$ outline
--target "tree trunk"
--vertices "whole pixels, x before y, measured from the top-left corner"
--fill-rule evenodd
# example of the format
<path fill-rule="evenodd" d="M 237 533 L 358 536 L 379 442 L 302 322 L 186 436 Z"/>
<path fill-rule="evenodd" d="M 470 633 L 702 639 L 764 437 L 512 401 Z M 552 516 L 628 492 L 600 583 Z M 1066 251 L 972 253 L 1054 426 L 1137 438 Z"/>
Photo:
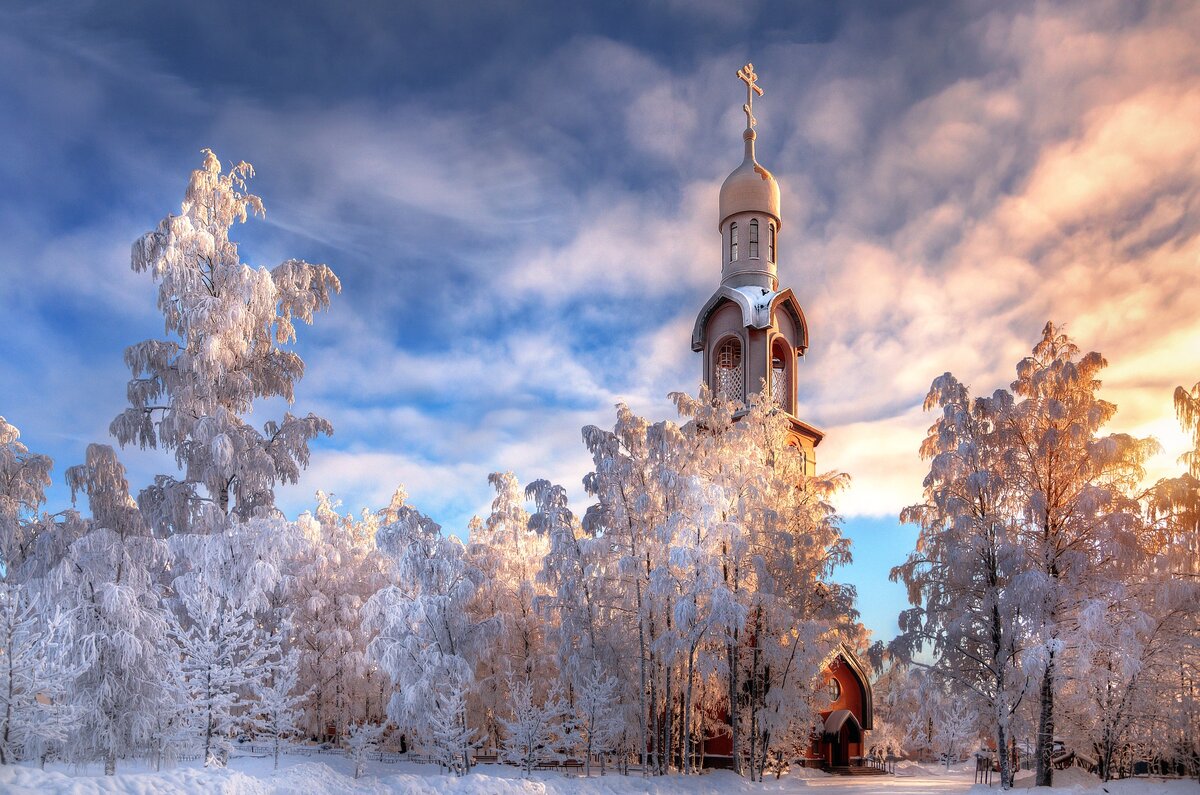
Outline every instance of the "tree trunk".
<path fill-rule="evenodd" d="M 735 630 L 733 640 L 727 644 L 728 686 L 729 714 L 731 745 L 731 766 L 735 773 L 741 775 L 742 771 L 740 762 L 739 711 L 738 693 L 739 687 L 737 643 L 737 634 Z"/>
<path fill-rule="evenodd" d="M 1007 737 L 1006 727 L 1004 721 L 999 721 L 997 728 L 997 753 L 1000 771 L 1001 788 L 1008 791 L 1012 786 L 1012 780 L 1013 776 L 1011 768 L 1011 761 L 1006 753 Z"/>
<path fill-rule="evenodd" d="M 683 735 L 682 740 L 683 765 L 685 774 L 693 773 L 692 746 L 692 730 L 691 721 L 694 680 L 694 670 L 695 648 L 694 644 L 688 656 L 686 693 L 683 700 L 682 731 Z"/>
<path fill-rule="evenodd" d="M 639 647 L 639 669 L 640 685 L 639 689 L 640 725 L 640 745 L 639 754 L 641 762 L 641 771 L 643 776 L 647 774 L 649 736 L 648 735 L 648 716 L 646 700 L 647 680 L 647 653 L 644 618 L 643 614 L 641 581 L 640 577 L 635 581 Z"/>
<path fill-rule="evenodd" d="M 750 747 L 749 760 L 751 782 L 762 778 L 758 774 L 760 770 L 758 755 L 760 753 L 759 740 L 758 714 L 760 701 L 760 663 L 759 644 L 761 640 L 761 611 L 757 609 L 754 627 L 754 638 L 751 652 L 750 687 L 750 724 L 749 733 Z"/>
<path fill-rule="evenodd" d="M 1051 650 L 1041 685 L 1039 725 L 1036 746 L 1036 786 L 1052 786 L 1053 768 L 1051 760 L 1053 753 L 1054 719 L 1053 715 L 1054 699 L 1053 679 L 1054 675 L 1055 653 Z"/>
<path fill-rule="evenodd" d="M 674 665 L 669 660 L 664 667 L 665 682 L 663 702 L 663 708 L 664 718 L 662 730 L 663 735 L 662 752 L 663 759 L 662 764 L 662 771 L 664 775 L 669 773 L 672 760 L 673 741 L 673 733 L 672 729 L 674 713 L 673 680 Z M 667 631 L 669 638 L 669 621 Z"/>

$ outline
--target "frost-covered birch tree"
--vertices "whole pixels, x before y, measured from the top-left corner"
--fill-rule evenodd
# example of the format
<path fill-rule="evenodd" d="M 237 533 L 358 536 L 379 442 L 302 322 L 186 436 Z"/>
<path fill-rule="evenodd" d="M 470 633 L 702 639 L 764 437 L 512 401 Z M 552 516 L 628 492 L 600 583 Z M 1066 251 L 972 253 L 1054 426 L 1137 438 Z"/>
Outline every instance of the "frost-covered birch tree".
<path fill-rule="evenodd" d="M 250 722 L 244 694 L 265 677 L 262 671 L 270 648 L 262 642 L 252 611 L 245 605 L 215 609 L 206 599 L 184 596 L 182 616 L 174 615 L 170 631 L 180 655 L 183 686 L 183 703 L 206 766 L 224 767 L 227 763 L 234 734 Z"/>
<path fill-rule="evenodd" d="M 508 710 L 505 685 L 510 677 L 517 676 L 535 681 L 542 692 L 557 679 L 556 660 L 549 647 L 547 635 L 555 632 L 556 620 L 546 613 L 547 586 L 541 576 L 549 539 L 532 528 L 523 493 L 515 476 L 510 473 L 491 473 L 488 479 L 496 494 L 486 520 L 473 522 L 469 530 L 468 559 L 482 576 L 470 609 L 476 621 L 494 623 L 498 629 L 497 641 L 482 650 L 477 672 L 477 681 L 468 706 L 475 722 L 484 732 L 487 743 L 494 748 L 499 746 L 501 739 L 500 719 Z"/>
<path fill-rule="evenodd" d="M 379 555 L 374 543 L 380 516 L 366 511 L 359 517 L 338 515 L 336 503 L 319 491 L 314 516 L 303 515 L 296 524 L 301 534 L 296 553 L 287 559 L 288 580 L 283 598 L 291 608 L 290 621 L 299 658 L 302 686 L 310 692 L 306 721 L 309 732 L 322 737 L 330 726 L 334 729 L 330 740 L 338 740 L 348 724 L 364 721 L 379 722 L 383 717 L 383 677 L 366 654 L 370 636 L 363 624 L 362 605 L 387 582 L 384 575 L 386 557 Z"/>
<path fill-rule="evenodd" d="M 151 534 L 128 490 L 124 470 L 110 446 L 89 444 L 85 464 L 69 468 L 66 475 L 73 493 L 86 493 L 93 518 L 88 531 L 73 541 L 51 575 L 49 585 L 57 603 L 71 610 L 73 645 L 83 670 L 69 685 L 69 699 L 80 712 L 67 743 L 67 756 L 80 761 L 103 760 L 106 775 L 114 775 L 118 759 L 146 753 L 152 745 L 159 715 L 171 709 L 170 694 L 163 677 L 171 668 L 171 649 L 159 581 L 168 557 L 165 543 Z"/>
<path fill-rule="evenodd" d="M 922 647 L 935 655 L 934 671 L 981 697 L 1001 752 L 1002 786 L 1012 785 L 1007 748 L 1027 692 L 1036 714 L 1036 778 L 1039 786 L 1052 783 L 1051 756 L 1060 714 L 1097 724 L 1105 736 L 1096 747 L 1109 746 L 1128 729 L 1140 669 L 1159 656 L 1157 623 L 1173 614 L 1171 590 L 1158 590 L 1166 560 L 1145 517 L 1139 487 L 1145 458 L 1158 447 L 1154 441 L 1118 433 L 1102 434 L 1117 408 L 1097 395 L 1105 360 L 1097 352 L 1084 355 L 1062 330 L 1049 322 L 1030 355 L 1018 363 L 1016 381 L 990 398 L 971 400 L 965 387 L 948 374 L 935 380 L 925 407 L 939 406 L 942 413 L 922 447 L 922 455 L 931 461 L 924 502 L 905 511 L 903 518 L 922 525 L 918 548 L 893 574 L 907 583 L 915 608 L 902 615 L 903 634 L 892 647 L 901 658 L 914 659 Z M 1124 640 L 1113 646 L 1115 627 Z M 1168 535 L 1169 517 L 1159 530 Z"/>
<path fill-rule="evenodd" d="M 1037 627 L 1037 636 L 1024 655 L 1040 678 L 1036 761 L 1037 785 L 1052 784 L 1051 756 L 1055 734 L 1055 695 L 1059 686 L 1058 659 L 1083 599 L 1117 573 L 1113 569 L 1140 557 L 1140 508 L 1134 491 L 1143 476 L 1143 460 L 1157 448 L 1156 442 L 1123 434 L 1100 435 L 1101 429 L 1114 417 L 1116 406 L 1098 397 L 1100 371 L 1107 365 L 1100 353 L 1081 355 L 1078 347 L 1054 323 L 1047 323 L 1030 356 L 1020 362 L 1011 388 L 1016 400 L 1006 421 L 1008 474 L 1020 502 L 1020 537 L 1026 553 L 1033 565 L 1022 580 L 1022 589 L 1034 598 L 1029 606 L 1038 612 L 1026 616 Z"/>
<path fill-rule="evenodd" d="M 376 750 L 386 727 L 385 725 L 366 722 L 361 722 L 349 725 L 346 738 L 346 746 L 349 757 L 354 765 L 354 779 L 360 778 L 365 771 L 368 756 Z"/>
<path fill-rule="evenodd" d="M 192 173 L 179 214 L 169 215 L 132 245 L 132 270 L 149 272 L 158 284 L 158 307 L 163 314 L 167 339 L 145 340 L 127 348 L 124 359 L 133 376 L 128 385 L 129 407 L 111 423 L 111 432 L 122 446 L 132 443 L 173 452 L 181 476 L 161 475 L 138 498 L 149 523 L 162 534 L 217 530 L 229 515 L 245 520 L 272 506 L 276 484 L 295 483 L 309 459 L 309 441 L 333 430 L 327 421 L 312 414 L 267 421 L 259 431 L 244 421 L 256 400 L 278 396 L 292 402 L 295 383 L 304 373 L 301 357 L 284 347 L 295 339 L 295 320 L 311 323 L 314 312 L 325 308 L 341 284 L 329 267 L 290 259 L 270 270 L 245 265 L 229 232 L 234 224 L 265 212 L 261 199 L 245 190 L 254 168 L 242 161 L 224 173 L 218 157 L 205 148 L 203 165 Z"/>
<path fill-rule="evenodd" d="M 585 774 L 590 777 L 592 760 L 595 756 L 601 758 L 601 772 L 604 773 L 604 761 L 607 755 L 615 749 L 626 728 L 617 698 L 619 693 L 619 680 L 614 676 L 606 674 L 599 661 L 595 661 L 580 679 L 576 695 L 574 725 L 578 733 L 577 750 L 581 752 L 585 763 Z"/>
<path fill-rule="evenodd" d="M 941 410 L 921 447 L 921 457 L 931 462 L 925 481 L 925 502 L 905 509 L 900 520 L 920 525 L 917 548 L 890 576 L 905 583 L 913 608 L 900 613 L 901 634 L 890 645 L 895 656 L 908 665 L 929 665 L 934 674 L 975 693 L 987 707 L 989 727 L 999 750 L 1001 788 L 1011 788 L 1014 774 L 1008 749 L 1012 740 L 1011 723 L 1028 691 L 1031 683 L 1018 661 L 1028 639 L 1022 619 L 1021 589 L 1014 586 L 1027 569 L 1027 558 L 1020 543 L 1012 483 L 1006 470 L 1006 421 L 1013 404 L 1011 395 L 1002 389 L 989 398 L 972 399 L 965 385 L 948 373 L 935 379 L 925 400 L 925 409 Z"/>
<path fill-rule="evenodd" d="M 54 462 L 47 456 L 30 452 L 20 440 L 20 431 L 0 416 L 0 580 L 9 581 L 19 580 L 19 570 L 31 554 L 37 534 L 37 512 L 45 500 L 45 488 L 51 483 L 49 473 Z"/>
<path fill-rule="evenodd" d="M 184 701 L 194 722 L 194 738 L 202 748 L 206 765 L 223 765 L 228 757 L 230 737 L 249 722 L 247 697 L 256 683 L 271 674 L 265 662 L 278 651 L 279 628 L 291 618 L 274 614 L 272 595 L 284 587 L 285 569 L 301 542 L 296 524 L 277 517 L 262 517 L 229 523 L 211 534 L 186 533 L 173 535 L 167 542 L 173 553 L 173 588 L 171 632 L 182 664 Z"/>
<path fill-rule="evenodd" d="M 704 565 L 694 566 L 689 579 L 701 580 L 725 650 L 724 669 L 735 756 L 746 755 L 752 778 L 761 778 L 772 753 L 787 753 L 806 736 L 816 708 L 814 681 L 840 640 L 853 641 L 859 634 L 853 589 L 832 581 L 833 568 L 850 560 L 848 541 L 841 536 L 839 519 L 829 500 L 848 480 L 837 472 L 809 476 L 801 453 L 791 445 L 788 420 L 762 389 L 739 416 L 736 406 L 710 397 L 703 389 L 698 400 L 685 395 L 673 395 L 682 415 L 691 419 L 684 434 L 692 449 L 688 471 L 697 483 L 698 515 L 686 523 L 707 548 Z M 681 618 L 705 602 L 692 595 L 683 601 Z M 693 542 L 676 541 L 677 557 Z M 711 539 L 704 543 L 702 527 L 712 526 Z"/>
<path fill-rule="evenodd" d="M 411 731 L 421 743 L 439 748 L 448 730 L 456 725 L 460 746 L 450 750 L 466 771 L 470 766 L 470 751 L 478 728 L 466 725 L 466 697 L 473 685 L 475 668 L 486 646 L 494 642 L 499 630 L 497 621 L 477 621 L 468 610 L 480 584 L 481 572 L 470 564 L 463 544 L 456 537 L 443 535 L 440 526 L 409 506 L 394 508 L 394 520 L 379 530 L 376 538 L 381 551 L 395 562 L 393 583 L 374 594 L 363 608 L 368 627 L 377 633 L 367 651 L 390 678 L 394 688 L 387 708 L 388 719 L 403 731 Z"/>
<path fill-rule="evenodd" d="M 66 739 L 75 711 L 67 697 L 69 684 L 79 673 L 83 663 L 73 651 L 69 615 L 60 609 L 50 612 L 41 607 L 39 598 L 20 585 L 0 582 L 0 764 L 9 764 L 40 757 Z"/>
<path fill-rule="evenodd" d="M 634 740 L 644 771 L 651 742 L 650 724 L 653 699 L 651 694 L 653 627 L 649 590 L 649 575 L 653 566 L 650 535 L 657 511 L 648 494 L 650 467 L 646 435 L 650 424 L 620 404 L 617 408 L 617 420 L 612 432 L 590 425 L 583 429 L 584 442 L 592 456 L 594 469 L 584 479 L 585 490 L 598 501 L 588 509 L 583 521 L 584 528 L 593 536 L 604 536 L 611 547 L 611 558 L 605 573 L 609 579 L 605 586 L 618 602 L 614 604 L 623 620 L 613 631 L 623 642 L 617 652 L 625 661 L 636 661 L 636 678 L 628 682 L 625 692 L 637 705 L 637 726 Z"/>
<path fill-rule="evenodd" d="M 568 714 L 567 706 L 559 690 L 554 688 L 539 697 L 540 686 L 526 677 L 509 679 L 507 690 L 509 695 L 509 717 L 502 720 L 504 732 L 503 759 L 523 768 L 528 776 L 540 764 L 563 759 L 564 728 L 563 724 Z"/>

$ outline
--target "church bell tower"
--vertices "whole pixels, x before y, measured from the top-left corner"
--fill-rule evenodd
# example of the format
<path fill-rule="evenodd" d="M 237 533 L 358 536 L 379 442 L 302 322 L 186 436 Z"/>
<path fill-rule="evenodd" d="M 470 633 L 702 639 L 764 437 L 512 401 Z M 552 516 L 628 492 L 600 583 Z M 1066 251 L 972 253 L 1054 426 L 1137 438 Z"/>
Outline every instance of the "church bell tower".
<path fill-rule="evenodd" d="M 815 474 L 815 450 L 824 433 L 796 418 L 797 363 L 808 347 L 808 329 L 802 309 L 791 289 L 779 289 L 777 267 L 782 222 L 779 185 L 771 173 L 755 160 L 756 120 L 752 112 L 753 98 L 764 94 L 750 62 L 736 73 L 746 86 L 744 160 L 727 178 L 720 189 L 718 226 L 721 236 L 722 268 L 721 283 L 697 316 L 692 337 L 692 350 L 703 353 L 703 380 L 714 393 L 743 403 L 765 385 L 792 423 L 792 442 L 804 450 L 808 474 Z"/>

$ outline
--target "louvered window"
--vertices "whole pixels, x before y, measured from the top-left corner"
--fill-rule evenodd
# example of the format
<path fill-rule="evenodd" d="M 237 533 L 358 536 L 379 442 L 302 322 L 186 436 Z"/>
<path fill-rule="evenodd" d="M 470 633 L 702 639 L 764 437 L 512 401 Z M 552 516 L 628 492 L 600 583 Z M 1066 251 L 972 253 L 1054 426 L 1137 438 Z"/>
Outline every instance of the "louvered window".
<path fill-rule="evenodd" d="M 771 393 L 773 401 L 786 411 L 789 410 L 787 370 L 785 362 L 777 355 L 772 358 L 771 377 Z"/>
<path fill-rule="evenodd" d="M 716 355 L 714 384 L 716 393 L 720 397 L 743 403 L 745 398 L 744 389 L 743 362 L 742 348 L 740 341 L 734 337 L 722 343 Z"/>

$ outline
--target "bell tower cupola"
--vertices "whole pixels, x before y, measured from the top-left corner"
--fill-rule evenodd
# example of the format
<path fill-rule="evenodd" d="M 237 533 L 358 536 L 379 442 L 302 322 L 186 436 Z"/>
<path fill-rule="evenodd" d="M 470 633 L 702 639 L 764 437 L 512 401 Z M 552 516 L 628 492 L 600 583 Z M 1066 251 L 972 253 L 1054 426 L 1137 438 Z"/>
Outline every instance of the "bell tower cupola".
<path fill-rule="evenodd" d="M 746 127 L 743 133 L 744 160 L 724 181 L 719 194 L 719 227 L 723 241 L 722 283 L 734 287 L 756 285 L 769 290 L 777 290 L 777 237 L 782 224 L 780 212 L 780 191 L 777 181 L 770 172 L 755 160 L 756 121 L 753 115 L 753 100 L 756 94 L 762 96 L 763 90 L 758 86 L 752 63 L 738 70 L 738 77 L 746 83 L 747 101 L 743 106 L 746 117 Z"/>
<path fill-rule="evenodd" d="M 746 87 L 746 127 L 742 135 L 744 150 L 743 162 L 727 177 L 720 189 L 718 227 L 721 237 L 721 278 L 719 287 L 701 310 L 693 330 L 692 348 L 703 353 L 703 379 L 714 395 L 745 404 L 751 395 L 766 389 L 779 408 L 790 416 L 793 442 L 804 450 L 809 471 L 815 471 L 815 449 L 824 433 L 796 418 L 797 364 L 808 348 L 808 330 L 804 314 L 792 290 L 779 288 L 778 270 L 779 238 L 783 223 L 780 207 L 780 188 L 774 176 L 756 160 L 755 150 L 757 121 L 753 113 L 753 98 L 764 95 L 751 62 L 736 72 Z"/>

